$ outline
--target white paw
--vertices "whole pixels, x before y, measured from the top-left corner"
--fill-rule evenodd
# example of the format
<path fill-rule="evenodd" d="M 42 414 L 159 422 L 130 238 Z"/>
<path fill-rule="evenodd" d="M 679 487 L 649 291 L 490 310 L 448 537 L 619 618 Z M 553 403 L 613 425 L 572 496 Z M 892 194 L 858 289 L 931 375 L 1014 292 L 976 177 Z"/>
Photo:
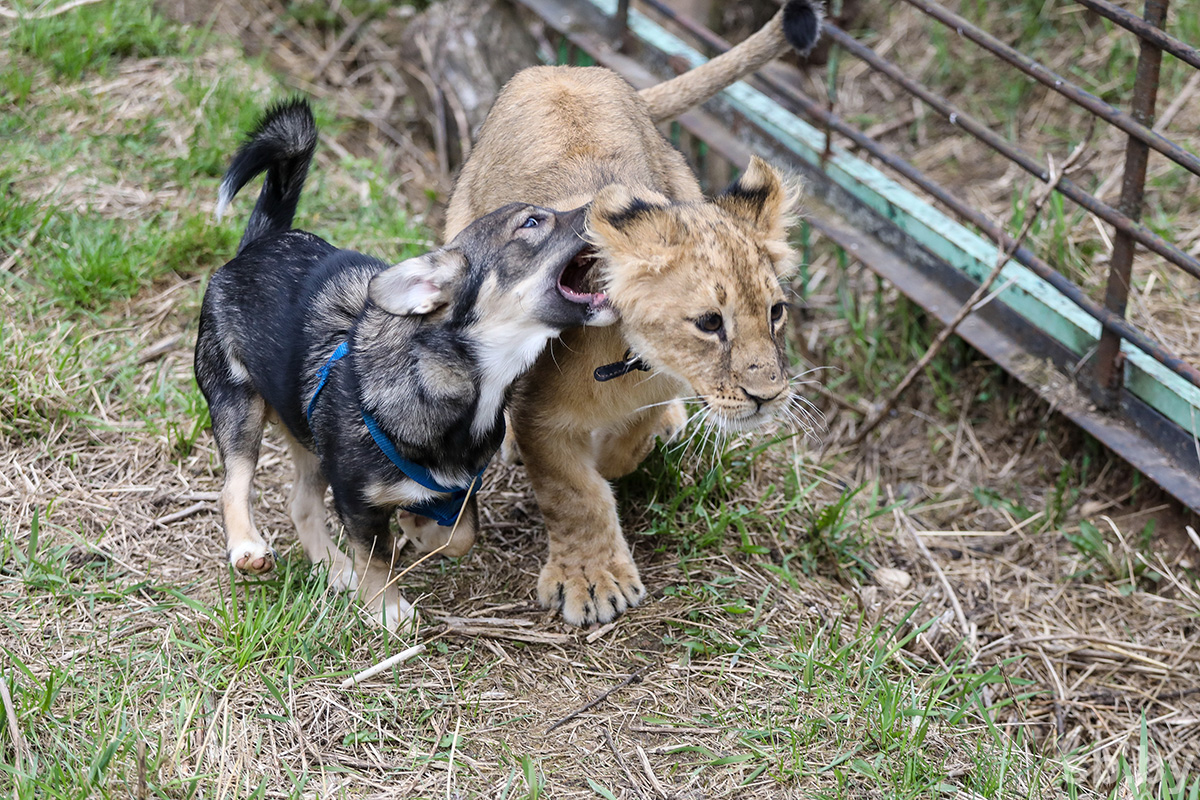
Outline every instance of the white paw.
<path fill-rule="evenodd" d="M 415 608 L 405 600 L 397 595 L 393 600 L 385 605 L 384 612 L 384 623 L 387 629 L 393 632 L 402 627 L 407 627 L 415 621 L 416 617 Z"/>
<path fill-rule="evenodd" d="M 347 564 L 340 566 L 331 566 L 328 581 L 329 588 L 335 591 L 339 592 L 356 590 L 360 583 L 359 575 Z"/>
<path fill-rule="evenodd" d="M 239 573 L 253 575 L 260 575 L 271 571 L 275 565 L 275 555 L 272 549 L 264 542 L 246 541 L 233 546 L 229 551 L 229 562 Z"/>

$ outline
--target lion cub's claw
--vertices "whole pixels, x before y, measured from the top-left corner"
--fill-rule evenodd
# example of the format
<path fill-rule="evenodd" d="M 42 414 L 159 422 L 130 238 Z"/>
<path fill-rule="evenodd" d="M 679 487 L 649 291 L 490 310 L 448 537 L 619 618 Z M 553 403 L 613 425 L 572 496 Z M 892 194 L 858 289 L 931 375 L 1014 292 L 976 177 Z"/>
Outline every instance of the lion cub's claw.
<path fill-rule="evenodd" d="M 636 567 L 632 561 L 618 560 L 606 565 L 564 565 L 551 562 L 544 566 L 539 577 L 538 592 L 541 606 L 558 610 L 567 623 L 579 626 L 610 622 L 626 610 L 639 604 L 645 595 L 645 589 L 639 578 Z"/>

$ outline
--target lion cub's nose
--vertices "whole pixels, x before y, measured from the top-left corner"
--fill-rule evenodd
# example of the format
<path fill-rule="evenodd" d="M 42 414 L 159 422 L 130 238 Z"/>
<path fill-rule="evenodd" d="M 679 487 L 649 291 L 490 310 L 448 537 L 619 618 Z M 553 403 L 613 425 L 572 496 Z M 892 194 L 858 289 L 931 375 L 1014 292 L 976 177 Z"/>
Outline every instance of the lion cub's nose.
<path fill-rule="evenodd" d="M 746 397 L 756 403 L 756 410 L 760 409 L 764 404 L 777 398 L 782 393 L 783 389 L 781 388 L 768 395 L 758 395 L 753 393 L 744 387 L 741 388 Z M 762 391 L 757 389 L 755 391 Z"/>

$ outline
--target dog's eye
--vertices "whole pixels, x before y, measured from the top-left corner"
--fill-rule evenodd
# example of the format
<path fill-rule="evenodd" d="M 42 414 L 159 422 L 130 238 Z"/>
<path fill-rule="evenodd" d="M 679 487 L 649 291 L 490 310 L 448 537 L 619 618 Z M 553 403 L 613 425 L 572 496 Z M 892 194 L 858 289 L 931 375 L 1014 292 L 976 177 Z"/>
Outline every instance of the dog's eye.
<path fill-rule="evenodd" d="M 772 306 L 770 313 L 772 323 L 778 323 L 782 318 L 787 304 L 783 302 L 778 302 Z"/>
<path fill-rule="evenodd" d="M 695 323 L 700 330 L 709 333 L 719 333 L 723 328 L 723 318 L 719 313 L 711 312 L 697 319 Z"/>
<path fill-rule="evenodd" d="M 536 217 L 530 216 L 532 217 L 527 218 L 520 227 L 523 228 L 533 228 L 538 226 L 539 221 Z"/>

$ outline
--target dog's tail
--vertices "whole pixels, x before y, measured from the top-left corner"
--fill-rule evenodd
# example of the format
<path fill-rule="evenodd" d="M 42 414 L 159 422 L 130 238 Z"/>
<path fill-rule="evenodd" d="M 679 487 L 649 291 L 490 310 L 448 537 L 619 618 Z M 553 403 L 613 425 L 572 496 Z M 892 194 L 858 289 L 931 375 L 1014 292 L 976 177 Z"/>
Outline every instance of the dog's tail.
<path fill-rule="evenodd" d="M 262 172 L 267 172 L 261 191 L 238 248 L 239 253 L 254 241 L 268 234 L 282 232 L 290 229 L 317 141 L 317 130 L 311 109 L 306 100 L 297 98 L 277 103 L 270 107 L 256 128 L 235 155 L 220 185 L 216 212 L 218 219 L 222 217 L 232 199 L 245 184 Z"/>
<path fill-rule="evenodd" d="M 745 40 L 719 56 L 666 82 L 644 89 L 638 94 L 649 104 L 651 116 L 656 123 L 668 120 L 707 100 L 721 90 L 787 52 L 790 47 L 807 56 L 819 38 L 824 11 L 823 3 L 818 0 L 787 0 L 781 10 L 762 28 Z"/>

